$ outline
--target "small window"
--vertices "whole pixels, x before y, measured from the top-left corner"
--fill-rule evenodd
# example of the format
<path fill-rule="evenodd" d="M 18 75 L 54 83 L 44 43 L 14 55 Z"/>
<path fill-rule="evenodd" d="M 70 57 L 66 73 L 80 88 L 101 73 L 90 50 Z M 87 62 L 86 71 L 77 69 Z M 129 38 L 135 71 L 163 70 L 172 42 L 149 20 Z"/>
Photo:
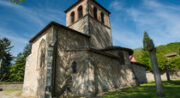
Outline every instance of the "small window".
<path fill-rule="evenodd" d="M 94 13 L 94 18 L 97 19 L 97 8 L 95 6 L 93 11 Z"/>
<path fill-rule="evenodd" d="M 73 11 L 71 14 L 71 24 L 74 23 L 74 19 L 75 21 L 74 17 L 75 15 Z"/>
<path fill-rule="evenodd" d="M 104 25 L 104 15 L 101 11 L 101 21 Z"/>
<path fill-rule="evenodd" d="M 72 73 L 77 73 L 77 63 L 74 61 L 73 60 L 72 67 Z"/>
<path fill-rule="evenodd" d="M 125 64 L 124 53 L 123 52 L 119 52 L 120 62 L 120 64 Z"/>
<path fill-rule="evenodd" d="M 83 9 L 81 5 L 78 9 L 78 18 L 80 19 L 83 15 Z"/>

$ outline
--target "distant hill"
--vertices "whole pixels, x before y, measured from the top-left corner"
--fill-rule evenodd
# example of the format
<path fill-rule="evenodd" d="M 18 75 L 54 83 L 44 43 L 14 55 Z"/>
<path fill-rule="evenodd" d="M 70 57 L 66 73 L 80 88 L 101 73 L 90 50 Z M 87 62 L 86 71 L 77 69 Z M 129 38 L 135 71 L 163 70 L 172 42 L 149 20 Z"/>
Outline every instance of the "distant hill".
<path fill-rule="evenodd" d="M 180 42 L 173 42 L 175 43 L 170 43 L 166 45 L 161 45 L 156 47 L 157 51 L 157 55 L 156 53 L 158 59 L 158 63 L 161 70 L 164 70 L 165 65 L 166 66 L 170 66 L 168 67 L 172 70 L 176 70 L 180 69 L 180 55 L 179 57 L 180 53 Z M 134 55 L 137 61 L 150 67 L 149 69 L 148 67 L 148 70 L 152 70 L 150 61 L 148 52 L 147 51 L 143 51 L 143 49 L 141 48 L 137 48 L 139 49 L 134 49 Z M 178 56 L 168 59 L 169 58 L 165 57 L 165 55 L 171 53 L 173 53 L 176 52 Z"/>

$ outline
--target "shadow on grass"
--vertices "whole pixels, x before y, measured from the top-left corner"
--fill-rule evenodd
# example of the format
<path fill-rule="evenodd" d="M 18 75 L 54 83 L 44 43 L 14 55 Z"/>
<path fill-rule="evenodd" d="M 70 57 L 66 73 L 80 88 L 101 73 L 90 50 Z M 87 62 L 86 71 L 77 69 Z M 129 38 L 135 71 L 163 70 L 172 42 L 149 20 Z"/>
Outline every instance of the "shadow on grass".
<path fill-rule="evenodd" d="M 142 85 L 138 87 L 134 87 L 121 90 L 123 91 L 115 92 L 111 92 L 104 95 L 103 98 L 157 98 L 156 93 L 155 83 L 153 82 L 151 82 L 147 84 L 142 84 Z M 172 80 L 174 81 L 166 82 L 168 81 L 163 81 L 164 90 L 166 95 L 166 98 L 180 98 L 180 92 L 179 94 L 180 88 L 180 80 Z"/>

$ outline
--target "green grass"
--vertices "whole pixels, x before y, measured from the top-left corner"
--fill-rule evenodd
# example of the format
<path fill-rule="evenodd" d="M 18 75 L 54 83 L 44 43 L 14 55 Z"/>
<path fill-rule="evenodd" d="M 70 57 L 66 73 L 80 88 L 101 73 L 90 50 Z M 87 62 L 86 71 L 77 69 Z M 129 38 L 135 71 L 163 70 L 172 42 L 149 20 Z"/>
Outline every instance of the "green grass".
<path fill-rule="evenodd" d="M 120 91 L 112 92 L 106 94 L 101 98 L 157 98 L 156 93 L 155 83 L 153 82 L 148 82 L 150 83 L 139 85 L 141 86 L 135 87 L 124 89 Z M 165 92 L 166 98 L 180 98 L 180 80 L 173 80 L 169 82 L 165 81 L 163 81 L 164 90 Z"/>
<path fill-rule="evenodd" d="M 5 89 L 7 90 L 3 90 L 3 92 L 8 92 L 9 93 L 18 91 L 22 91 L 22 89 Z"/>

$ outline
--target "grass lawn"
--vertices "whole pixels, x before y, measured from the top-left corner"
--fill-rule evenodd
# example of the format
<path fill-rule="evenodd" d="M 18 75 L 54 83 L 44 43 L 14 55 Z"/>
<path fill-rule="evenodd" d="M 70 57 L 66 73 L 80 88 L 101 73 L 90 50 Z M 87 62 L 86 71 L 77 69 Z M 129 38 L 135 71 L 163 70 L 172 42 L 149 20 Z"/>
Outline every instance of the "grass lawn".
<path fill-rule="evenodd" d="M 124 89 L 122 91 L 116 92 L 111 92 L 106 94 L 101 98 L 157 98 L 156 93 L 155 83 L 153 82 L 148 82 L 150 83 L 139 85 L 141 86 L 135 87 Z M 164 90 L 165 92 L 166 98 L 180 98 L 180 79 L 178 80 L 173 80 L 169 82 L 165 81 L 163 81 Z"/>

